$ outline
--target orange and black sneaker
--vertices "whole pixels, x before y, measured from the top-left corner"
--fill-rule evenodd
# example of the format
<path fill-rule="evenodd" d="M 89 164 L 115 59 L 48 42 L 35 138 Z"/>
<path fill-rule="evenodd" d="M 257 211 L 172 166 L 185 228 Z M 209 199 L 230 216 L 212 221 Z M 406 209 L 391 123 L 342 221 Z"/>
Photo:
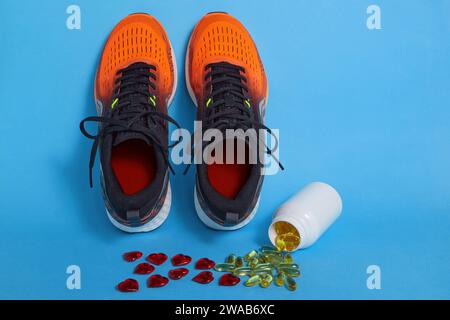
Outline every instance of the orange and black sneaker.
<path fill-rule="evenodd" d="M 100 154 L 101 183 L 107 214 L 111 222 L 120 229 L 127 232 L 143 232 L 152 230 L 161 225 L 168 216 L 171 204 L 171 191 L 169 181 L 169 169 L 172 170 L 168 158 L 168 124 L 172 123 L 179 127 L 175 120 L 166 114 L 175 92 L 177 80 L 176 64 L 171 44 L 163 27 L 156 19 L 147 14 L 137 13 L 128 16 L 118 23 L 107 39 L 97 71 L 95 83 L 95 98 L 98 116 L 88 117 L 79 124 L 83 134 L 94 141 L 91 152 L 89 167 L 90 173 L 90 183 L 92 188 L 92 171 L 97 150 Z M 95 122 L 99 125 L 97 135 L 92 135 L 86 131 L 86 122 Z"/>
<path fill-rule="evenodd" d="M 267 153 L 266 145 L 258 139 L 253 141 L 244 137 L 241 142 L 244 147 L 240 149 L 235 147 L 239 144 L 239 137 L 229 137 L 225 132 L 230 129 L 257 130 L 264 129 L 270 131 L 263 123 L 263 119 L 268 96 L 268 85 L 265 71 L 255 44 L 246 28 L 234 16 L 221 12 L 214 12 L 206 15 L 196 25 L 190 38 L 186 58 L 186 81 L 188 90 L 193 101 L 197 107 L 197 121 L 201 122 L 203 136 L 207 129 L 216 129 L 223 133 L 221 158 L 214 155 L 216 159 L 203 159 L 200 164 L 196 164 L 196 184 L 194 198 L 196 210 L 199 217 L 207 226 L 220 230 L 233 230 L 243 227 L 254 217 L 258 206 L 264 171 L 263 161 L 251 161 L 248 155 L 255 151 L 259 158 L 262 150 Z M 226 156 L 230 139 L 235 149 L 234 155 Z M 214 142 L 202 142 L 202 149 L 206 150 Z M 244 151 L 242 161 L 237 160 L 237 153 Z"/>

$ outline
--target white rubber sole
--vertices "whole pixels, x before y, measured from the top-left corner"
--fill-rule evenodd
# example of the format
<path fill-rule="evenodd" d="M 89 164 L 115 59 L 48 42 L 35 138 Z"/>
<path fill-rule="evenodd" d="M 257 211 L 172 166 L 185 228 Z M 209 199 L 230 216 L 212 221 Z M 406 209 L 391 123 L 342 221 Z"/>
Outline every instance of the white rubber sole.
<path fill-rule="evenodd" d="M 203 210 L 200 205 L 197 194 L 196 187 L 194 187 L 194 202 L 196 211 L 199 218 L 205 225 L 212 229 L 224 231 L 230 231 L 237 230 L 247 225 L 255 216 L 259 206 L 260 198 L 258 198 L 257 202 L 254 209 L 246 219 L 240 223 L 234 226 L 226 227 L 220 225 L 207 216 L 207 215 Z"/>
<path fill-rule="evenodd" d="M 112 224 L 119 229 L 125 232 L 130 233 L 135 233 L 148 232 L 153 230 L 157 228 L 162 225 L 167 218 L 169 214 L 171 206 L 172 198 L 171 188 L 169 183 L 167 192 L 165 200 L 163 205 L 157 215 L 151 220 L 145 224 L 138 227 L 131 227 L 123 225 L 113 218 L 105 206 L 107 215 Z"/>

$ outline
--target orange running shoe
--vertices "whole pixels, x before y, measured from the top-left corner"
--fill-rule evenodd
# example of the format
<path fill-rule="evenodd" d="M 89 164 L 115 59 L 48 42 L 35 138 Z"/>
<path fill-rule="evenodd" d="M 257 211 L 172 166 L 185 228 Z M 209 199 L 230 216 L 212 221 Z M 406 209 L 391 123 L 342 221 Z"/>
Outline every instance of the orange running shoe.
<path fill-rule="evenodd" d="M 201 121 L 203 134 L 207 129 L 217 129 L 224 133 L 228 129 L 268 129 L 262 124 L 268 95 L 268 85 L 266 75 L 256 46 L 249 33 L 237 19 L 226 13 L 214 12 L 206 15 L 198 22 L 193 31 L 189 43 L 185 62 L 187 87 L 193 101 L 197 107 L 197 121 Z M 234 230 L 245 226 L 253 217 L 257 210 L 263 178 L 263 168 L 262 161 L 250 162 L 248 155 L 250 151 L 265 149 L 258 140 L 254 143 L 245 140 L 245 161 L 239 164 L 236 158 L 230 163 L 219 163 L 222 161 L 204 161 L 196 166 L 195 208 L 199 217 L 208 227 L 221 230 Z M 203 143 L 204 150 L 212 142 Z M 222 162 L 226 157 L 226 148 L 224 148 Z M 237 139 L 233 138 L 234 146 L 238 145 Z"/>
<path fill-rule="evenodd" d="M 176 65 L 171 44 L 163 27 L 156 19 L 146 14 L 138 13 L 127 16 L 114 28 L 106 41 L 98 68 L 95 83 L 95 97 L 98 116 L 85 118 L 80 124 L 80 129 L 85 136 L 94 140 L 89 166 L 90 172 L 90 182 L 92 187 L 92 171 L 98 147 L 100 152 L 101 184 L 108 216 L 112 223 L 120 229 L 129 232 L 140 232 L 153 230 L 162 224 L 169 214 L 171 202 L 171 191 L 169 182 L 168 141 L 168 123 L 178 124 L 167 115 L 167 109 L 171 102 L 176 89 L 177 79 Z M 90 135 L 85 128 L 86 122 L 99 122 L 98 135 Z"/>

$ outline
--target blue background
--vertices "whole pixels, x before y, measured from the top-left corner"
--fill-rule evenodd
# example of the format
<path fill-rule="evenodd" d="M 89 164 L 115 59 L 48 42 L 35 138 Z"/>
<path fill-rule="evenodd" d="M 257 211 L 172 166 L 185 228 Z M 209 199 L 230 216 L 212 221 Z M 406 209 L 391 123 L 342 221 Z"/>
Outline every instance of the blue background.
<path fill-rule="evenodd" d="M 256 298 L 290 299 L 331 298 L 371 299 L 392 298 L 450 298 L 450 1 L 297 1 L 110 1 L 24 1 L 2 0 L 0 6 L 0 95 L 1 107 L 0 138 L 0 298 L 114 298 L 166 299 L 171 298 L 245 299 Z M 193 203 L 194 170 L 184 177 L 180 166 L 171 178 L 174 197 L 170 216 L 162 227 L 149 234 L 129 235 L 116 230 L 106 218 L 99 188 L 97 165 L 94 190 L 88 187 L 88 162 L 91 143 L 80 134 L 78 124 L 83 117 L 94 114 L 93 79 L 101 49 L 108 34 L 119 20 L 132 12 L 145 11 L 158 18 L 165 27 L 173 44 L 179 71 L 179 85 L 170 114 L 188 129 L 192 129 L 195 111 L 185 88 L 183 64 L 187 41 L 194 24 L 206 13 L 215 10 L 228 11 L 241 20 L 251 33 L 257 44 L 269 78 L 270 96 L 266 121 L 271 128 L 280 128 L 282 161 L 287 171 L 266 178 L 259 212 L 249 226 L 236 232 L 216 232 L 205 227 L 196 216 Z M 205 256 L 221 261 L 230 252 L 241 254 L 268 242 L 266 234 L 271 215 L 279 205 L 306 183 L 318 180 L 332 184 L 342 195 L 344 206 L 343 215 L 313 247 L 294 254 L 303 271 L 295 294 L 274 286 L 268 289 L 194 284 L 189 277 L 159 289 L 145 289 L 145 277 L 141 278 L 142 290 L 136 294 L 122 294 L 114 289 L 115 284 L 132 274 L 133 264 L 124 263 L 120 254 L 129 250 L 189 254 L 195 259 Z M 367 30 L 365 9 L 374 2 L 382 9 L 382 30 Z M 72 264 L 80 265 L 82 274 L 82 290 L 66 289 L 66 267 Z M 66 9 L 71 3 L 81 6 L 82 30 L 67 30 Z M 366 268 L 373 264 L 379 265 L 382 272 L 382 290 L 368 290 Z M 167 263 L 158 271 L 167 272 Z"/>

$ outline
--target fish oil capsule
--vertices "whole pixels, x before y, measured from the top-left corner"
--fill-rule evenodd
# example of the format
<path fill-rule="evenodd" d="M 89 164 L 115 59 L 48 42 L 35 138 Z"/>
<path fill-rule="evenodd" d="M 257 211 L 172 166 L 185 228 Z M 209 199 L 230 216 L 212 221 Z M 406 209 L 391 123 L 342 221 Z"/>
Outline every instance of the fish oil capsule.
<path fill-rule="evenodd" d="M 237 257 L 235 262 L 235 266 L 238 267 L 242 267 L 244 264 L 243 258 L 241 257 Z"/>
<path fill-rule="evenodd" d="M 270 263 L 270 255 L 265 253 L 263 253 L 260 257 L 261 262 L 264 263 Z"/>
<path fill-rule="evenodd" d="M 225 262 L 229 264 L 233 264 L 234 265 L 236 261 L 236 256 L 235 254 L 231 254 L 226 258 Z"/>
<path fill-rule="evenodd" d="M 277 235 L 275 239 L 275 243 L 278 250 L 281 251 L 285 251 L 286 246 L 284 240 L 283 236 Z"/>
<path fill-rule="evenodd" d="M 244 261 L 250 262 L 248 261 L 250 261 L 258 256 L 258 252 L 255 250 L 253 250 L 249 252 L 244 256 Z"/>
<path fill-rule="evenodd" d="M 275 280 L 275 284 L 278 286 L 283 286 L 285 281 L 285 277 L 284 272 L 280 271 L 277 275 Z"/>
<path fill-rule="evenodd" d="M 285 250 L 288 251 L 292 251 L 296 249 L 299 245 L 301 240 L 297 230 L 296 234 L 295 234 L 291 232 L 281 235 L 281 236 L 284 242 Z"/>
<path fill-rule="evenodd" d="M 245 281 L 244 285 L 249 287 L 254 286 L 260 283 L 261 280 L 259 275 L 256 275 L 252 276 L 248 279 Z"/>
<path fill-rule="evenodd" d="M 269 259 L 269 263 L 270 263 L 274 266 L 278 266 L 282 261 L 282 257 L 277 255 L 270 255 L 268 259 Z"/>
<path fill-rule="evenodd" d="M 270 286 L 273 281 L 273 276 L 269 274 L 265 274 L 260 276 L 260 286 L 264 288 L 266 288 Z"/>
<path fill-rule="evenodd" d="M 252 271 L 249 267 L 238 267 L 240 268 L 236 268 L 232 271 L 233 275 L 238 276 L 243 276 L 250 275 Z"/>
<path fill-rule="evenodd" d="M 292 230 L 289 224 L 290 223 L 283 222 L 285 221 L 280 221 L 280 223 L 276 223 L 274 226 L 275 230 L 277 233 L 278 234 L 284 234 L 290 232 Z"/>
<path fill-rule="evenodd" d="M 283 257 L 283 253 L 280 251 L 275 250 L 273 251 L 267 251 L 263 253 L 263 256 L 269 257 L 272 256 L 277 256 L 281 258 Z"/>
<path fill-rule="evenodd" d="M 262 267 L 258 267 L 250 270 L 252 271 L 252 272 L 256 274 L 265 273 L 271 273 L 273 268 L 272 266 L 264 266 Z"/>
<path fill-rule="evenodd" d="M 291 268 L 283 268 L 282 270 L 287 276 L 294 277 L 300 277 L 300 271 L 299 269 Z"/>
<path fill-rule="evenodd" d="M 279 251 L 276 247 L 272 246 L 262 246 L 264 247 L 260 247 L 262 248 L 260 249 L 262 253 L 277 253 Z"/>
<path fill-rule="evenodd" d="M 260 263 L 256 265 L 255 268 L 256 269 L 267 268 L 271 269 L 271 267 L 272 267 L 270 263 Z"/>
<path fill-rule="evenodd" d="M 290 224 L 286 222 L 280 221 L 281 222 L 276 222 L 275 225 L 280 224 L 281 224 L 289 225 L 289 231 L 284 232 L 276 231 L 277 233 L 275 240 L 277 247 L 280 251 L 292 251 L 299 246 L 301 240 L 300 237 L 298 230 L 294 229 L 296 228 Z M 276 228 L 275 228 L 275 230 L 280 230 Z M 282 230 L 286 230 L 284 227 Z"/>
<path fill-rule="evenodd" d="M 269 245 L 264 245 L 266 246 L 262 246 L 260 249 L 261 252 L 272 251 L 277 251 L 277 248 L 275 246 Z"/>
<path fill-rule="evenodd" d="M 269 261 L 266 255 L 262 254 L 260 254 L 258 259 L 259 259 L 261 263 L 269 263 Z"/>
<path fill-rule="evenodd" d="M 220 264 L 216 264 L 214 268 L 214 270 L 221 272 L 227 272 L 231 271 L 236 267 L 232 264 L 226 263 L 222 263 Z"/>
<path fill-rule="evenodd" d="M 263 252 L 263 255 L 275 255 L 282 256 L 282 252 L 277 250 L 267 250 Z"/>
<path fill-rule="evenodd" d="M 259 262 L 258 258 L 252 258 L 248 263 L 249 267 L 251 268 L 255 268 L 259 263 Z"/>
<path fill-rule="evenodd" d="M 251 275 L 259 274 L 259 275 L 268 273 L 272 274 L 272 268 L 263 268 L 261 269 L 255 269 L 251 270 L 250 276 Z"/>
<path fill-rule="evenodd" d="M 299 269 L 299 265 L 295 263 L 281 263 L 278 265 L 278 269 L 289 268 Z"/>
<path fill-rule="evenodd" d="M 286 253 L 284 256 L 283 262 L 286 263 L 293 263 L 294 260 L 293 259 L 292 255 L 290 253 Z"/>
<path fill-rule="evenodd" d="M 294 279 L 288 276 L 287 276 L 285 280 L 285 285 L 287 289 L 291 291 L 295 291 L 297 289 L 297 285 Z"/>

